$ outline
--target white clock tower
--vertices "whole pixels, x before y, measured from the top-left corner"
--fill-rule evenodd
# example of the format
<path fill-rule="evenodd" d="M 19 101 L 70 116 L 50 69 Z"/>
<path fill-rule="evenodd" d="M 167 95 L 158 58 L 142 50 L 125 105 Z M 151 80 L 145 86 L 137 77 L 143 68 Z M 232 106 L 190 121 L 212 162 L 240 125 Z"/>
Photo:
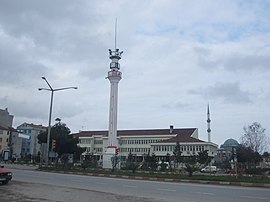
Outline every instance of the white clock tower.
<path fill-rule="evenodd" d="M 111 60 L 110 67 L 110 71 L 108 72 L 108 76 L 105 78 L 109 79 L 110 83 L 110 96 L 109 117 L 109 121 L 108 140 L 108 144 L 104 145 L 103 158 L 103 168 L 110 168 L 114 169 L 118 164 L 119 167 L 118 161 L 119 145 L 117 137 L 117 119 L 118 97 L 118 84 L 122 77 L 122 74 L 120 70 L 120 66 L 119 61 L 123 52 L 116 48 L 116 28 L 115 31 L 115 49 L 113 50 L 109 49 L 109 57 Z"/>

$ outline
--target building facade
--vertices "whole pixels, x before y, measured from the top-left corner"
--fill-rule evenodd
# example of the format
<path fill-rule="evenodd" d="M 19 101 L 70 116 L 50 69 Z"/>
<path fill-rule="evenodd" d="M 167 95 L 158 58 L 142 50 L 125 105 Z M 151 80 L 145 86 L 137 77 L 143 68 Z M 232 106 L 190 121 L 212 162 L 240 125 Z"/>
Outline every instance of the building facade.
<path fill-rule="evenodd" d="M 45 127 L 41 125 L 36 125 L 32 123 L 31 124 L 27 123 L 24 123 L 17 127 L 17 129 L 20 134 L 21 139 L 22 137 L 21 156 L 24 157 L 28 155 L 30 155 L 32 160 L 33 159 L 39 155 L 41 151 L 41 146 L 38 142 L 38 138 L 37 138 L 39 133 L 46 131 L 46 127 Z"/>
<path fill-rule="evenodd" d="M 120 155 L 123 161 L 131 153 L 139 159 L 143 160 L 147 154 L 155 154 L 156 157 L 161 160 L 167 156 L 167 154 L 173 155 L 173 152 L 177 142 L 179 142 L 181 151 L 183 156 L 188 156 L 195 155 L 204 150 L 208 150 L 208 155 L 212 157 L 216 156 L 218 145 L 211 142 L 200 140 L 198 137 L 198 128 L 181 128 L 175 129 L 171 125 L 169 129 L 159 129 L 137 130 L 117 130 L 117 138 L 119 142 Z M 107 145 L 108 137 L 108 131 L 81 131 L 72 135 L 79 138 L 79 146 L 87 149 L 84 155 L 91 154 L 98 156 L 98 159 L 101 159 L 104 151 L 104 147 Z"/>
<path fill-rule="evenodd" d="M 14 142 L 13 144 L 12 138 L 18 135 L 18 132 L 12 127 L 13 121 L 13 115 L 10 115 L 7 108 L 3 109 L 0 109 L 0 157 L 2 157 L 2 159 L 7 160 L 7 158 L 11 158 L 14 150 L 13 148 Z"/>
<path fill-rule="evenodd" d="M 9 139 L 10 133 L 8 129 L 9 128 L 2 127 L 0 124 L 0 154 L 4 155 L 3 154 L 3 152 L 9 150 Z"/>
<path fill-rule="evenodd" d="M 7 128 L 12 127 L 13 122 L 13 118 L 14 116 L 9 114 L 8 110 L 6 107 L 3 111 L 3 109 L 0 109 L 0 125 L 3 127 Z"/>

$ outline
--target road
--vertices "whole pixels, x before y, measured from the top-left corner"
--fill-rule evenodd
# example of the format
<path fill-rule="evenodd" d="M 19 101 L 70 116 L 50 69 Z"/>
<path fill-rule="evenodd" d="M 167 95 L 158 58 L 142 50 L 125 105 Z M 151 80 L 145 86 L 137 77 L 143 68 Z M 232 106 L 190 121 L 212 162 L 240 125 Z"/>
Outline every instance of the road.
<path fill-rule="evenodd" d="M 231 186 L 209 185 L 202 184 L 180 183 L 162 182 L 138 180 L 133 180 L 112 178 L 102 177 L 84 176 L 68 174 L 49 173 L 25 169 L 12 169 L 14 174 L 13 178 L 14 178 L 8 186 L 0 186 L 0 200 L 3 194 L 2 189 L 16 196 L 29 198 L 32 201 L 86 201 L 138 201 L 160 201 L 158 202 L 164 201 L 207 202 L 221 201 L 232 202 L 254 202 L 252 201 L 261 202 L 270 201 L 270 191 L 268 188 L 242 187 Z M 16 201 L 16 199 L 8 201 Z"/>

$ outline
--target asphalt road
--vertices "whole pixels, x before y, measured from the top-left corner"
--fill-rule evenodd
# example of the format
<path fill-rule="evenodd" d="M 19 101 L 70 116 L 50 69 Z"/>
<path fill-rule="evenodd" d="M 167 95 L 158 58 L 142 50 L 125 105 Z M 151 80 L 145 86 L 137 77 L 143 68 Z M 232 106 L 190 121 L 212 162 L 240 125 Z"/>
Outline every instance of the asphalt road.
<path fill-rule="evenodd" d="M 250 201 L 263 202 L 270 201 L 270 188 L 264 188 L 242 187 L 231 186 L 209 185 L 200 184 L 180 183 L 162 182 L 138 180 L 119 179 L 115 178 L 98 177 L 51 173 L 25 169 L 24 170 L 16 168 L 17 169 L 12 169 L 14 178 L 8 186 L 0 186 L 0 202 L 3 194 L 2 190 L 7 192 L 6 197 L 9 193 L 12 195 L 26 198 L 26 201 L 97 201 L 150 201 L 163 201 L 212 202 L 216 201 L 233 202 L 252 202 Z M 21 201 L 23 200 L 12 199 L 11 201 Z"/>

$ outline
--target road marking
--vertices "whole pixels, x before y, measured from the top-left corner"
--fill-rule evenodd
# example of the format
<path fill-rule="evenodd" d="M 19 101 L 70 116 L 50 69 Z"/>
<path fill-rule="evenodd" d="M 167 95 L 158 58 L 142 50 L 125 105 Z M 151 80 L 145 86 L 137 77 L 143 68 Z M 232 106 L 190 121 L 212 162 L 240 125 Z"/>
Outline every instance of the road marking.
<path fill-rule="evenodd" d="M 214 193 L 200 192 L 194 192 L 197 194 L 210 195 L 216 195 Z"/>
<path fill-rule="evenodd" d="M 123 185 L 123 187 L 136 188 L 137 188 L 137 186 L 127 185 Z"/>
<path fill-rule="evenodd" d="M 72 182 L 82 182 L 82 180 L 71 179 Z"/>
<path fill-rule="evenodd" d="M 100 184 L 105 185 L 109 183 L 100 182 L 96 182 L 96 184 Z"/>
<path fill-rule="evenodd" d="M 156 190 L 162 191 L 175 192 L 177 190 L 169 189 L 158 189 Z"/>
<path fill-rule="evenodd" d="M 246 196 L 239 196 L 242 198 L 254 199 L 265 200 L 269 200 L 269 198 L 265 197 L 260 197 Z"/>

